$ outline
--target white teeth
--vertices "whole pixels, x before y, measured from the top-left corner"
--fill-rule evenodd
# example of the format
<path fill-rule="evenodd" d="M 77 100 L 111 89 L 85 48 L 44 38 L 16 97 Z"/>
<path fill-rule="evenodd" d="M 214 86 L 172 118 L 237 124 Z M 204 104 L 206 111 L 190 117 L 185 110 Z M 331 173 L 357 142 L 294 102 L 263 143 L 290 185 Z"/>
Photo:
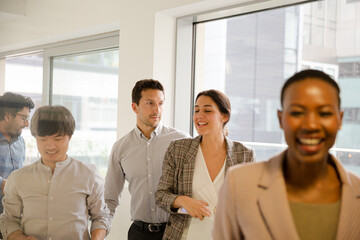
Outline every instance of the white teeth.
<path fill-rule="evenodd" d="M 200 122 L 202 123 L 198 123 L 198 125 L 206 125 L 206 123 Z"/>
<path fill-rule="evenodd" d="M 309 139 L 305 138 L 301 138 L 299 139 L 300 143 L 307 145 L 316 145 L 320 143 L 321 139 L 314 139 L 316 138 Z"/>

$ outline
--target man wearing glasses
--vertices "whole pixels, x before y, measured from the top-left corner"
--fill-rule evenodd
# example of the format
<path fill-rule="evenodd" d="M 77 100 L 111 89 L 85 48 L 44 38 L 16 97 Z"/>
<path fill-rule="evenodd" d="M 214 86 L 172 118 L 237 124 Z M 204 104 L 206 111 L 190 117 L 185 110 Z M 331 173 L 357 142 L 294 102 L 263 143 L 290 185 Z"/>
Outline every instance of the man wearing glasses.
<path fill-rule="evenodd" d="M 2 199 L 4 195 L 3 192 L 7 178 L 11 172 L 22 167 L 22 165 L 25 159 L 25 143 L 23 138 L 21 137 L 22 129 L 29 126 L 29 118 L 30 110 L 34 108 L 34 103 L 31 98 L 22 96 L 22 95 L 10 92 L 6 92 L 3 96 L 0 96 L 0 187 L 0 213 L 3 213 Z M 0 232 L 0 240 L 2 236 Z"/>

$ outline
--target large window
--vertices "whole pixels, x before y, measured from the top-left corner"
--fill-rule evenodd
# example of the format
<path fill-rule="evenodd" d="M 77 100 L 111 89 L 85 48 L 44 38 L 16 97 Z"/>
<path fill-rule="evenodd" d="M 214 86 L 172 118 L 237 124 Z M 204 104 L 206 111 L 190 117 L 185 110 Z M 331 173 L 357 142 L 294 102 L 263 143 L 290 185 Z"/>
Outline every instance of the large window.
<path fill-rule="evenodd" d="M 110 33 L 103 36 L 97 36 L 41 47 L 35 53 L 19 54 L 13 57 L 7 57 L 5 61 L 5 82 L 4 91 L 13 91 L 31 97 L 35 103 L 37 108 L 43 105 L 61 105 L 67 107 L 72 113 L 76 122 L 76 128 L 70 144 L 69 155 L 85 162 L 96 164 L 101 173 L 105 175 L 112 144 L 116 141 L 118 80 L 118 33 Z M 31 136 L 29 127 L 23 130 L 26 145 L 26 164 L 36 161 L 39 157 L 34 137 Z"/>
<path fill-rule="evenodd" d="M 308 68 L 319 69 L 324 71 L 333 76 L 338 82 L 341 88 L 342 107 L 345 111 L 343 125 L 333 150 L 339 159 L 349 168 L 360 174 L 360 102 L 357 97 L 360 87 L 360 40 L 360 13 L 355 9 L 360 9 L 360 3 L 356 2 L 329 0 L 324 0 L 241 15 L 218 20 L 204 22 L 195 24 L 196 40 L 194 86 L 194 96 L 201 90 L 213 88 L 221 90 L 229 96 L 232 106 L 232 114 L 229 126 L 230 138 L 242 141 L 254 147 L 259 160 L 264 160 L 285 148 L 286 144 L 276 116 L 276 110 L 280 108 L 279 96 L 281 87 L 284 81 L 297 71 Z"/>
<path fill-rule="evenodd" d="M 52 81 L 52 92 L 50 100 L 52 105 L 62 105 L 68 108 L 72 113 L 76 122 L 76 130 L 72 138 L 69 153 L 72 156 L 82 161 L 96 164 L 102 173 L 106 174 L 107 163 L 112 145 L 116 139 L 118 72 L 118 49 L 112 49 L 73 55 L 61 56 L 53 58 L 52 63 L 53 68 Z"/>
<path fill-rule="evenodd" d="M 35 104 L 36 109 L 37 108 L 43 105 L 42 100 L 43 76 L 43 57 L 42 53 L 36 53 L 27 55 L 16 57 L 6 59 L 5 72 L 5 85 L 4 87 L 5 91 L 15 92 L 21 94 L 25 96 L 31 97 Z M 34 161 L 39 157 L 34 137 L 31 134 L 29 128 L 25 128 L 22 133 L 26 144 L 26 154 L 25 165 Z M 30 113 L 30 117 L 35 110 L 34 108 Z"/>

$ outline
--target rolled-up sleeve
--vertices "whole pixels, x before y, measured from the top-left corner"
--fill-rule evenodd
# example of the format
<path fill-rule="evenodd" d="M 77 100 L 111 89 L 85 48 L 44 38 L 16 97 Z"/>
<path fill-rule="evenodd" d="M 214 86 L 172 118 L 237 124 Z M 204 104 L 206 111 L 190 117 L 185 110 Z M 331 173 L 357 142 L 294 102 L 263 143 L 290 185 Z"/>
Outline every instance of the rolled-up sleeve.
<path fill-rule="evenodd" d="M 4 193 L 4 197 L 2 201 L 4 209 L 3 213 L 0 216 L 0 228 L 4 238 L 6 239 L 11 233 L 18 230 L 22 231 L 21 226 L 21 217 L 23 209 L 23 204 L 16 187 L 16 184 L 14 176 L 17 173 L 13 172 L 9 177 L 6 182 Z"/>

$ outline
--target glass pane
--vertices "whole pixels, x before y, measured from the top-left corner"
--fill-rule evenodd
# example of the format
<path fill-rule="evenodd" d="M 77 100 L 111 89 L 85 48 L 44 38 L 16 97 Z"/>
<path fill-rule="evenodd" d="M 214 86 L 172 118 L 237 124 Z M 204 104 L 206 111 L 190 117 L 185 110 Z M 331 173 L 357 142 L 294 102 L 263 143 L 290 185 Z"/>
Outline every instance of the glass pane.
<path fill-rule="evenodd" d="M 31 117 L 36 108 L 40 107 L 42 105 L 43 69 L 43 58 L 42 54 L 35 54 L 14 58 L 6 59 L 5 72 L 5 91 L 14 92 L 18 93 L 25 96 L 31 97 L 35 104 L 35 109 L 31 110 L 30 117 Z M 22 133 L 26 144 L 26 158 L 24 164 L 28 164 L 37 160 L 39 156 L 36 145 L 35 138 L 31 134 L 29 128 L 25 128 Z"/>
<path fill-rule="evenodd" d="M 53 58 L 53 86 L 52 105 L 58 104 L 67 107 L 72 113 L 76 122 L 76 127 L 75 132 L 70 143 L 69 154 L 75 158 L 88 163 L 96 164 L 101 173 L 105 175 L 111 148 L 116 139 L 117 115 L 118 63 L 118 49 L 107 50 Z"/>
<path fill-rule="evenodd" d="M 195 95 L 201 90 L 213 88 L 221 90 L 229 96 L 232 104 L 232 116 L 229 124 L 230 138 L 242 141 L 254 146 L 260 161 L 269 158 L 275 151 L 279 151 L 286 146 L 283 134 L 279 127 L 276 111 L 280 106 L 279 98 L 281 86 L 286 79 L 297 71 L 310 68 L 325 71 L 337 80 L 341 88 L 342 107 L 345 112 L 342 129 L 339 133 L 333 152 L 344 162 L 346 166 L 360 173 L 360 162 L 354 160 L 360 158 L 360 103 L 358 96 L 360 85 L 360 33 L 360 15 L 356 13 L 356 9 L 360 8 L 360 2 L 348 1 L 325 0 L 320 2 L 316 2 L 270 10 L 209 22 L 197 24 L 196 31 Z"/>

